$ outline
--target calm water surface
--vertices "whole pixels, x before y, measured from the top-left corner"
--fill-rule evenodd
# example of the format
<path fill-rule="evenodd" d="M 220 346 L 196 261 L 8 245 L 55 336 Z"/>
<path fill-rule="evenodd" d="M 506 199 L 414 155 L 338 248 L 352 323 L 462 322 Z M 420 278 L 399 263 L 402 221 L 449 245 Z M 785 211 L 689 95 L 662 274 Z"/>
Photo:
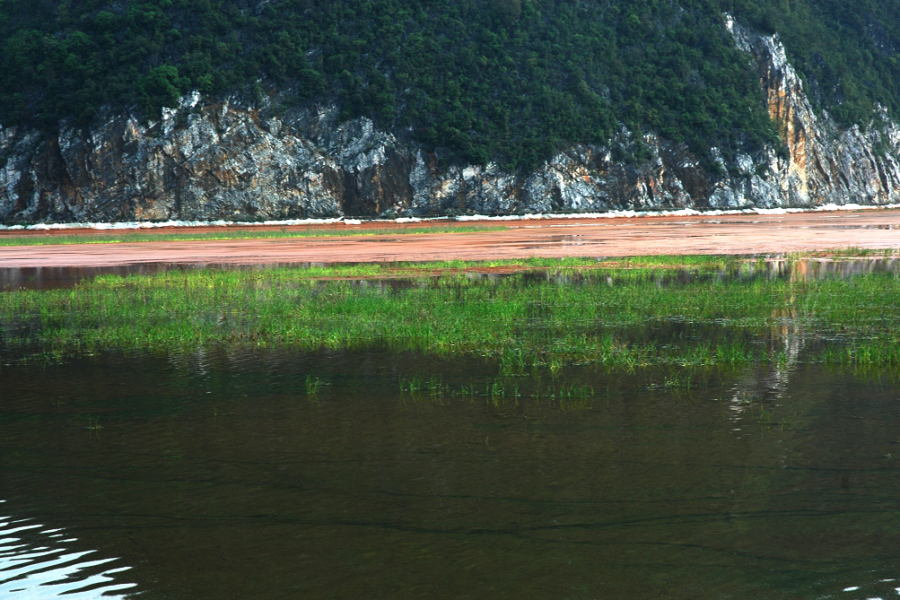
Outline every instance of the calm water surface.
<path fill-rule="evenodd" d="M 595 388 L 594 398 L 568 401 L 400 393 L 400 378 L 433 373 L 448 390 L 483 389 L 496 375 L 498 366 L 477 360 L 445 361 L 378 352 L 309 355 L 294 352 L 252 351 L 171 357 L 101 356 L 53 366 L 3 366 L 0 378 L 0 598 L 138 597 L 176 599 L 308 598 L 313 599 L 410 598 L 560 599 L 642 598 L 897 598 L 900 577 L 900 389 L 887 381 L 793 364 L 694 377 L 690 389 L 666 389 L 661 374 L 650 371 L 624 375 L 583 368 L 522 378 L 522 387 L 575 382 Z M 306 392 L 310 374 L 326 382 L 313 397 Z"/>
<path fill-rule="evenodd" d="M 324 263 L 273 263 L 252 265 L 169 263 L 141 263 L 124 266 L 104 267 L 49 267 L 27 268 L 0 268 L 0 292 L 28 289 L 41 290 L 71 288 L 83 281 L 89 281 L 100 276 L 135 276 L 156 275 L 172 271 L 210 269 L 260 269 L 284 267 L 308 268 L 312 266 L 324 266 Z M 767 261 L 761 271 L 754 266 L 750 270 L 749 276 L 814 278 L 829 277 L 850 277 L 879 272 L 900 272 L 900 259 L 894 258 L 808 259 L 790 260 L 774 258 Z M 680 279 L 689 280 L 696 276 L 694 270 L 684 270 Z M 734 274 L 722 272 L 719 277 L 730 277 Z"/>

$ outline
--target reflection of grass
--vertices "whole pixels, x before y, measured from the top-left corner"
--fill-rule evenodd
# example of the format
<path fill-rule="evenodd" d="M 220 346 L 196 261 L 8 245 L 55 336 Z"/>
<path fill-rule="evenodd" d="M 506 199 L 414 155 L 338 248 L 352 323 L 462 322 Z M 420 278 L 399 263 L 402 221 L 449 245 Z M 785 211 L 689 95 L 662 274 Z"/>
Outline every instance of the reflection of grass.
<path fill-rule="evenodd" d="M 346 349 L 376 347 L 433 354 L 488 356 L 499 361 L 503 375 L 535 367 L 546 367 L 554 374 L 571 365 L 588 364 L 634 369 L 655 364 L 681 368 L 737 365 L 766 360 L 777 361 L 781 348 L 766 341 L 781 337 L 783 330 L 808 330 L 851 342 L 823 344 L 818 358 L 838 364 L 900 366 L 900 279 L 890 274 L 871 274 L 848 279 L 805 280 L 720 278 L 716 273 L 746 270 L 748 264 L 715 257 L 690 258 L 698 277 L 684 280 L 664 267 L 668 258 L 632 260 L 628 269 L 589 269 L 597 263 L 588 259 L 510 261 L 478 264 L 366 265 L 312 269 L 224 270 L 172 272 L 150 277 L 103 277 L 68 290 L 6 292 L 0 295 L 0 320 L 7 343 L 66 353 L 114 348 L 159 351 L 184 350 L 213 345 Z M 467 270 L 514 265 L 544 270 L 542 274 L 519 273 L 497 280 L 467 275 Z M 401 273 L 412 281 L 397 285 L 375 282 L 310 280 L 319 277 L 372 276 Z M 435 395 L 443 393 L 440 381 L 410 381 L 401 385 Z M 416 279 L 416 275 L 431 275 L 436 269 L 455 274 Z M 489 395 L 513 394 L 512 389 L 497 387 Z M 673 381 L 671 387 L 683 387 L 683 382 Z"/>
<path fill-rule="evenodd" d="M 591 385 L 568 382 L 554 382 L 544 385 L 539 377 L 511 378 L 502 376 L 487 380 L 480 386 L 473 382 L 460 385 L 444 384 L 438 375 L 422 375 L 409 378 L 400 377 L 400 389 L 402 394 L 418 399 L 428 398 L 435 399 L 448 397 L 468 399 L 483 398 L 487 403 L 497 406 L 510 402 L 517 403 L 524 398 L 539 401 L 548 401 L 564 405 L 577 402 L 584 406 L 597 395 Z"/>
<path fill-rule="evenodd" d="M 0 236 L 0 246 L 15 246 L 124 243 L 150 242 L 197 241 L 253 239 L 281 239 L 315 237 L 331 237 L 455 233 L 488 232 L 506 230 L 508 226 L 484 225 L 450 225 L 448 226 L 430 226 L 341 229 L 315 227 L 311 226 L 304 229 L 284 227 L 278 230 L 234 229 L 224 228 L 220 231 L 206 232 L 186 232 L 172 233 L 137 231 L 126 231 L 114 233 L 83 233 L 42 235 L 38 234 Z"/>

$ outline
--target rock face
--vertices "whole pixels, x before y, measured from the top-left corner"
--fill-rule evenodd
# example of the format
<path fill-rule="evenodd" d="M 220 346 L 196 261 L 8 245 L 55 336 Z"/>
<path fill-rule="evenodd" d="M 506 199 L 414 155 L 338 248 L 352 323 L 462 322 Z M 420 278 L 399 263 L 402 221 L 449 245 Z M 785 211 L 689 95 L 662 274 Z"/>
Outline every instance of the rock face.
<path fill-rule="evenodd" d="M 743 192 L 743 197 L 754 203 L 767 197 L 781 205 L 805 207 L 826 203 L 843 204 L 851 203 L 877 205 L 897 203 L 900 198 L 900 165 L 898 159 L 900 128 L 887 117 L 886 110 L 873 116 L 878 126 L 869 128 L 864 134 L 857 125 L 847 130 L 841 130 L 827 114 L 817 116 L 804 92 L 801 80 L 788 62 L 784 48 L 777 36 L 756 36 L 726 16 L 726 25 L 734 37 L 738 46 L 752 57 L 760 76 L 761 84 L 766 93 L 770 117 L 778 124 L 789 154 L 786 159 L 778 159 L 771 152 L 768 162 L 768 175 L 764 178 L 752 178 L 742 186 L 734 186 L 735 192 Z"/>
<path fill-rule="evenodd" d="M 637 143 L 625 129 L 607 146 L 573 145 L 527 175 L 504 172 L 495 165 L 448 164 L 414 144 L 377 129 L 367 118 L 339 123 L 334 105 L 279 112 L 266 102 L 251 107 L 236 100 L 205 104 L 197 93 L 184 99 L 177 109 L 164 109 L 161 120 L 144 125 L 129 115 L 112 115 L 103 125 L 83 134 L 63 126 L 59 135 L 45 139 L 33 131 L 0 130 L 0 221 L 8 223 L 191 219 L 253 220 L 337 216 L 419 216 L 645 209 L 772 207 L 810 207 L 826 203 L 889 204 L 900 202 L 900 128 L 882 113 L 883 126 L 842 130 L 825 114 L 815 114 L 777 36 L 759 36 L 726 18 L 724 23 L 758 70 L 772 118 L 779 124 L 788 152 L 787 157 L 772 148 L 756 155 L 739 155 L 728 165 L 714 148 L 709 161 L 698 160 L 685 146 L 648 134 L 642 141 L 650 150 L 650 159 L 639 164 L 614 160 L 613 146 L 626 150 Z M 704 162 L 721 166 L 715 173 L 703 166 Z"/>

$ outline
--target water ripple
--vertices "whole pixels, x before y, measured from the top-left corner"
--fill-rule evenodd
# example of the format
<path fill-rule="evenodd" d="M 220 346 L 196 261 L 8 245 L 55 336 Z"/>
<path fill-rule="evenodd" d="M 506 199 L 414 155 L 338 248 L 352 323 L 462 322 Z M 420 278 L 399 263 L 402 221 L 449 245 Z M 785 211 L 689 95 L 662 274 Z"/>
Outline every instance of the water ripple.
<path fill-rule="evenodd" d="M 69 537 L 60 529 L 45 529 L 42 524 L 0 515 L 0 597 L 34 600 L 64 597 L 73 600 L 84 600 L 98 598 L 124 598 L 128 592 L 133 592 L 136 584 L 123 581 L 118 575 L 129 570 L 128 566 L 112 566 L 120 558 L 98 558 L 96 550 L 80 550 L 69 546 L 78 539 Z"/>

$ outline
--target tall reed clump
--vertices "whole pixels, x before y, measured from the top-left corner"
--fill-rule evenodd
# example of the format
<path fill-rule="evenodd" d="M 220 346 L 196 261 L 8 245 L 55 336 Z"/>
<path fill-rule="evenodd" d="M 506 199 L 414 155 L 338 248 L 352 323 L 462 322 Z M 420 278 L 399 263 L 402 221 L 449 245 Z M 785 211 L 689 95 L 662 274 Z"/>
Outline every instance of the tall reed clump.
<path fill-rule="evenodd" d="M 62 353 L 107 349 L 177 351 L 212 345 L 346 349 L 375 347 L 442 355 L 494 356 L 506 372 L 540 365 L 554 369 L 573 364 L 596 364 L 630 369 L 653 364 L 688 366 L 734 365 L 767 359 L 766 340 L 785 327 L 793 331 L 827 332 L 853 343 L 853 351 L 839 360 L 900 366 L 897 333 L 900 329 L 900 282 L 891 274 L 874 274 L 847 280 L 796 281 L 762 278 L 744 279 L 704 275 L 704 265 L 722 269 L 720 264 L 698 261 L 698 276 L 686 280 L 674 271 L 634 264 L 627 270 L 596 270 L 576 272 L 583 263 L 559 261 L 556 270 L 534 275 L 526 273 L 494 279 L 458 274 L 395 281 L 363 280 L 313 281 L 310 272 L 299 269 L 174 271 L 150 277 L 103 277 L 68 290 L 7 292 L 0 294 L 0 319 L 6 343 Z M 378 274 L 374 266 L 360 266 L 358 270 Z M 341 276 L 354 276 L 348 266 Z"/>

